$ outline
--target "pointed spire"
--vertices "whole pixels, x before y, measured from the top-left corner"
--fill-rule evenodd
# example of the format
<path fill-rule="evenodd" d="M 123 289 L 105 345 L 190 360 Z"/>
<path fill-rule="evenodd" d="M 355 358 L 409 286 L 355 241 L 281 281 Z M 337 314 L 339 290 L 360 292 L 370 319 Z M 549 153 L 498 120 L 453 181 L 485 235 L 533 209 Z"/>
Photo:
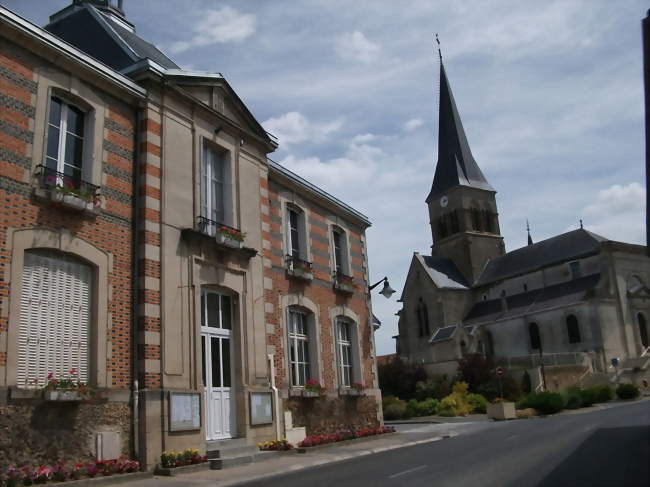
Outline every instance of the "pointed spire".
<path fill-rule="evenodd" d="M 437 195 L 457 185 L 473 187 L 490 191 L 494 191 L 479 168 L 471 152 L 454 98 L 448 81 L 441 55 L 439 50 L 440 64 L 440 95 L 439 112 L 438 159 L 434 179 L 430 193 L 426 200 L 428 204 Z M 436 41 L 439 43 L 436 35 Z"/>
<path fill-rule="evenodd" d="M 526 223 L 527 232 L 528 246 L 533 245 L 533 242 L 530 232 L 529 222 L 527 218 Z"/>

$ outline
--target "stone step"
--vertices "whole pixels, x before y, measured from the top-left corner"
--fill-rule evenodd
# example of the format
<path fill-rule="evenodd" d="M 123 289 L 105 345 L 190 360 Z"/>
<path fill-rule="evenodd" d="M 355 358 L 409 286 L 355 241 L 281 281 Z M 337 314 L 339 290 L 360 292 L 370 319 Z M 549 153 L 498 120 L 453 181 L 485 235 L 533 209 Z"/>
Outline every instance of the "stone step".
<path fill-rule="evenodd" d="M 248 445 L 246 446 L 235 447 L 227 448 L 213 449 L 206 452 L 209 459 L 226 458 L 239 456 L 246 455 L 251 455 L 259 451 L 258 447 L 253 445 Z"/>
<path fill-rule="evenodd" d="M 243 455 L 221 458 L 214 458 L 209 460 L 210 468 L 212 470 L 220 470 L 233 467 L 250 464 L 253 462 L 254 455 Z"/>

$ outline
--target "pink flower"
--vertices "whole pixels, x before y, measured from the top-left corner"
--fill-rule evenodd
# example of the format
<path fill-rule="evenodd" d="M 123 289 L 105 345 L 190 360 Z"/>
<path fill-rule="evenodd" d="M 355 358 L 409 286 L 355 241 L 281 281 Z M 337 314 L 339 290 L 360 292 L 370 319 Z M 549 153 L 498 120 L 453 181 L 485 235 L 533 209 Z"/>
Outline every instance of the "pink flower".
<path fill-rule="evenodd" d="M 69 374 L 71 375 L 75 375 L 77 374 L 77 370 L 76 368 L 72 368 L 69 370 Z"/>
<path fill-rule="evenodd" d="M 54 376 L 53 372 L 49 372 L 47 376 L 48 381 L 49 380 L 52 380 Z"/>

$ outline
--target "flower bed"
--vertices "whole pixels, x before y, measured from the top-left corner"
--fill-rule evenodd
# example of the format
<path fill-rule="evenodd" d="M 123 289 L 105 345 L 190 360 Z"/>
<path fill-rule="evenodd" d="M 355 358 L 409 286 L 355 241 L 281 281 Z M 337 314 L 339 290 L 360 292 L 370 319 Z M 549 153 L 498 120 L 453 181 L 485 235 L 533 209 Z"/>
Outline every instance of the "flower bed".
<path fill-rule="evenodd" d="M 297 445 L 300 447 L 310 447 L 348 440 L 395 432 L 395 428 L 384 426 L 378 427 L 355 430 L 343 430 L 332 434 L 316 435 L 308 436 Z"/>
<path fill-rule="evenodd" d="M 285 438 L 283 439 L 257 443 L 258 448 L 263 451 L 286 451 L 291 450 L 295 447 Z"/>
<path fill-rule="evenodd" d="M 51 481 L 56 482 L 61 482 L 121 474 L 137 472 L 140 468 L 139 462 L 120 457 L 119 459 L 87 462 L 79 462 L 69 465 L 62 461 L 53 466 L 40 465 L 36 467 L 26 466 L 21 467 L 9 466 L 0 476 L 0 485 L 7 487 L 30 486 L 36 484 L 44 484 Z"/>
<path fill-rule="evenodd" d="M 173 468 L 203 463 L 208 462 L 207 455 L 200 456 L 198 449 L 186 449 L 180 452 L 162 452 L 160 459 L 161 459 L 161 468 Z"/>

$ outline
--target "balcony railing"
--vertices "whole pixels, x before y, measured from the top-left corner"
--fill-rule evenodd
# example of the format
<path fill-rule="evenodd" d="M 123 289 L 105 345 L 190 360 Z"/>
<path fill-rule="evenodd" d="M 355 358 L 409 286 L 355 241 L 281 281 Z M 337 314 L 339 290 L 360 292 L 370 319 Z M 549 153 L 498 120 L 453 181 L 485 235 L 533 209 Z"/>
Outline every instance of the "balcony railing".
<path fill-rule="evenodd" d="M 588 353 L 582 352 L 566 352 L 562 353 L 543 353 L 543 362 L 545 366 L 579 365 L 586 366 L 591 364 L 591 359 Z M 539 354 L 531 354 L 529 355 L 507 357 L 497 360 L 497 363 L 508 368 L 534 368 L 540 366 L 541 362 Z"/>
<path fill-rule="evenodd" d="M 201 233 L 216 238 L 217 243 L 234 248 L 241 248 L 245 235 L 245 234 L 238 229 L 202 216 L 197 217 L 196 229 Z"/>
<path fill-rule="evenodd" d="M 36 174 L 38 178 L 40 187 L 44 189 L 55 191 L 64 195 L 71 195 L 88 202 L 96 203 L 99 195 L 99 187 L 83 180 L 79 177 L 64 174 L 53 169 L 43 165 L 38 165 Z"/>
<path fill-rule="evenodd" d="M 298 278 L 307 280 L 311 280 L 313 278 L 312 267 L 312 263 L 310 262 L 291 255 L 285 255 L 285 263 L 288 275 Z"/>

